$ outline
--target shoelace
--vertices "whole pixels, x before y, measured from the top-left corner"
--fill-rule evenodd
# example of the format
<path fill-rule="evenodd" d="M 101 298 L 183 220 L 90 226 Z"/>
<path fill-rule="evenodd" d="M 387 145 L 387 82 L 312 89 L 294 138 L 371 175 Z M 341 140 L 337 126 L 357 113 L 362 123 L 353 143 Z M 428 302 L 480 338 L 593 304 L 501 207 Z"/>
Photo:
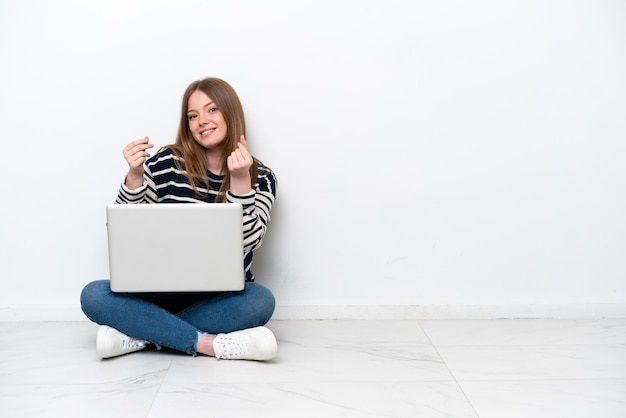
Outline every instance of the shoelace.
<path fill-rule="evenodd" d="M 217 341 L 219 346 L 219 353 L 216 354 L 218 358 L 229 359 L 240 357 L 240 356 L 249 354 L 248 347 L 245 343 L 226 337 L 222 337 Z"/>
<path fill-rule="evenodd" d="M 125 350 L 131 350 L 144 348 L 146 343 L 145 341 L 136 339 L 129 337 L 123 339 L 123 347 L 121 347 Z"/>

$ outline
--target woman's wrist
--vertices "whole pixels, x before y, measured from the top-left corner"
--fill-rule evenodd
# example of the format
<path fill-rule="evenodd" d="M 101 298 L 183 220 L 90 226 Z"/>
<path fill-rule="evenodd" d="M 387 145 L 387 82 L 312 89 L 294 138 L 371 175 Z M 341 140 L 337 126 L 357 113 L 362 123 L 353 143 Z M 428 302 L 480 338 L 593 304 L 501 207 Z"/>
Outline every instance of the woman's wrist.
<path fill-rule="evenodd" d="M 230 184 L 230 190 L 234 195 L 243 196 L 248 194 L 252 191 L 251 182 L 251 178 L 249 174 L 241 176 L 236 177 L 231 175 Z"/>
<path fill-rule="evenodd" d="M 138 175 L 130 171 L 129 172 L 126 177 L 124 182 L 125 186 L 131 190 L 137 189 L 143 185 L 143 173 L 142 175 Z"/>

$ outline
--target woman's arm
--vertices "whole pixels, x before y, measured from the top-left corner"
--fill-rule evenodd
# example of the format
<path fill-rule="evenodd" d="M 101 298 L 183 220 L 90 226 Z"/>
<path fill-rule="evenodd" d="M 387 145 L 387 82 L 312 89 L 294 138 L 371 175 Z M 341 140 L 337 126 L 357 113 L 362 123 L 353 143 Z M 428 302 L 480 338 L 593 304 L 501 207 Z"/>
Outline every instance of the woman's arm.
<path fill-rule="evenodd" d="M 227 193 L 227 201 L 233 203 L 240 203 L 243 208 L 244 252 L 247 253 L 260 247 L 268 226 L 271 211 L 276 195 L 277 180 L 275 175 L 268 167 L 259 167 L 259 174 L 257 182 L 254 189 L 247 194 L 242 196 L 236 195 L 230 189 Z"/>

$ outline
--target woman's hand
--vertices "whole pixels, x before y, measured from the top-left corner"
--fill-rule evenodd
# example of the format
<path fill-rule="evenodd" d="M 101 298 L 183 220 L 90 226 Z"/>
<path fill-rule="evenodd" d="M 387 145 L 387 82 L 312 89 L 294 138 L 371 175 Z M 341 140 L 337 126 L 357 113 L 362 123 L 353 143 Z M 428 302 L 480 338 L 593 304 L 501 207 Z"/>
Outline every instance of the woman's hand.
<path fill-rule="evenodd" d="M 231 153 L 227 158 L 227 166 L 230 173 L 230 191 L 236 195 L 245 195 L 251 191 L 251 185 L 250 168 L 253 163 L 253 157 L 249 152 L 247 146 L 247 142 L 243 134 L 241 136 L 238 144 L 238 148 Z"/>
<path fill-rule="evenodd" d="M 134 141 L 127 145 L 123 150 L 123 155 L 129 166 L 129 171 L 125 180 L 125 185 L 131 190 L 140 187 L 143 183 L 143 173 L 144 175 L 143 165 L 146 159 L 151 155 L 146 151 L 154 146 L 149 143 L 149 137 L 145 137 Z"/>

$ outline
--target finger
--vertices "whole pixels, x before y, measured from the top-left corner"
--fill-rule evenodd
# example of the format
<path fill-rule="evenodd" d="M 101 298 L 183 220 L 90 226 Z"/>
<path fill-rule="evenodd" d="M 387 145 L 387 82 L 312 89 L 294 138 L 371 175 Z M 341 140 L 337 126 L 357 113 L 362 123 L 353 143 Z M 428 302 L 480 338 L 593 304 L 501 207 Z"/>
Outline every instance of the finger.
<path fill-rule="evenodd" d="M 239 155 L 247 161 L 253 160 L 252 159 L 252 157 L 246 146 L 240 142 L 236 151 L 240 153 Z"/>
<path fill-rule="evenodd" d="M 149 156 L 146 152 L 145 154 L 141 155 L 136 155 L 132 157 L 128 160 L 128 162 L 131 167 L 136 169 L 142 166 L 146 160 Z"/>
<path fill-rule="evenodd" d="M 244 135 L 242 135 L 241 134 L 239 143 L 241 144 L 247 149 L 248 144 L 246 139 Z"/>
<path fill-rule="evenodd" d="M 230 155 L 227 159 L 227 164 L 228 170 L 232 173 L 240 169 L 241 168 L 240 165 L 236 159 L 233 155 Z"/>
<path fill-rule="evenodd" d="M 128 160 L 133 160 L 139 157 L 149 157 L 150 154 L 143 148 L 136 148 L 138 149 L 133 149 L 129 151 L 124 152 L 124 157 Z"/>
<path fill-rule="evenodd" d="M 132 145 L 133 144 L 132 148 L 145 150 L 146 149 L 152 148 L 154 145 L 150 143 L 148 137 L 145 137 L 144 139 L 133 141 Z"/>
<path fill-rule="evenodd" d="M 143 145 L 145 146 L 136 146 L 130 149 L 125 149 L 123 153 L 124 157 L 127 161 L 133 160 L 140 156 L 150 157 L 149 156 L 149 152 L 145 151 L 153 146 Z"/>
<path fill-rule="evenodd" d="M 125 156 L 129 156 L 137 153 L 142 152 L 153 147 L 154 145 L 146 141 L 150 140 L 146 136 L 145 138 L 134 141 L 130 143 L 124 148 L 123 152 Z"/>
<path fill-rule="evenodd" d="M 143 137 L 145 138 L 138 139 L 131 142 L 125 147 L 125 149 L 129 149 L 137 145 L 141 144 L 145 144 L 149 143 L 149 137 L 147 136 Z"/>
<path fill-rule="evenodd" d="M 229 158 L 231 162 L 233 167 L 237 167 L 241 166 L 242 157 L 241 152 L 238 148 L 230 154 Z"/>
<path fill-rule="evenodd" d="M 231 153 L 230 157 L 233 167 L 238 168 L 245 168 L 250 166 L 251 158 L 246 155 L 248 155 L 246 151 L 241 149 L 237 149 Z"/>
<path fill-rule="evenodd" d="M 144 159 L 144 160 L 150 157 L 150 153 L 144 151 L 140 151 L 133 154 L 131 154 L 130 158 L 134 160 L 140 159 Z"/>
<path fill-rule="evenodd" d="M 146 153 L 147 150 L 153 147 L 153 145 L 151 144 L 145 144 L 143 145 L 138 145 L 132 148 L 129 153 L 132 154 L 139 154 Z"/>
<path fill-rule="evenodd" d="M 129 143 L 127 147 L 129 148 L 137 145 L 144 144 L 149 144 L 150 141 L 148 136 L 146 136 L 143 138 L 137 139 Z"/>
<path fill-rule="evenodd" d="M 129 144 L 129 146 L 132 148 L 124 150 L 124 157 L 126 161 L 131 169 L 136 170 L 141 169 L 146 160 L 150 157 L 150 154 L 145 150 L 152 147 L 154 145 L 145 143 L 141 143 L 133 146 Z M 144 140 L 138 140 L 141 142 Z"/>

